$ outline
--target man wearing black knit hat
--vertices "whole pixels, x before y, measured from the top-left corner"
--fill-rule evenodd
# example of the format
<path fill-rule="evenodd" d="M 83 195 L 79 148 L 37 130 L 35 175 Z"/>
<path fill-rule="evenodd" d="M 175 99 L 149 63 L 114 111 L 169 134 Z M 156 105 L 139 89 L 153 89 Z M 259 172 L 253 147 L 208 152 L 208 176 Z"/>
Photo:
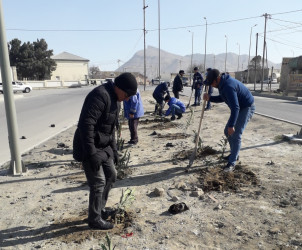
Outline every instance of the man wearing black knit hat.
<path fill-rule="evenodd" d="M 119 111 L 119 102 L 126 100 L 137 93 L 137 82 L 134 76 L 130 73 L 124 73 L 115 78 L 115 83 L 109 82 L 93 89 L 87 96 L 84 102 L 78 123 L 78 127 L 75 133 L 73 143 L 73 156 L 75 160 L 82 162 L 88 184 L 90 188 L 88 215 L 88 224 L 90 228 L 102 230 L 112 229 L 114 225 L 106 220 L 110 214 L 110 210 L 106 210 L 105 207 L 108 197 L 109 192 L 116 180 L 116 173 L 115 164 L 117 164 L 118 158 L 115 136 L 115 126 L 117 122 Z"/>

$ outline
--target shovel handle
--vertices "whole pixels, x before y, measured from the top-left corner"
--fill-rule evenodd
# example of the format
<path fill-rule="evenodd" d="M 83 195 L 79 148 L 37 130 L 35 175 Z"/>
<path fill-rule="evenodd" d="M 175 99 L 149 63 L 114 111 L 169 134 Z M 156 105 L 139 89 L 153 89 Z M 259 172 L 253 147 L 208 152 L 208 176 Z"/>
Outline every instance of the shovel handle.
<path fill-rule="evenodd" d="M 203 100 L 201 115 L 199 123 L 198 131 L 197 133 L 197 137 L 195 143 L 195 147 L 193 152 L 190 158 L 188 167 L 191 167 L 192 166 L 195 159 L 197 153 L 197 149 L 199 141 L 199 138 L 201 127 L 202 122 L 204 114 L 205 108 L 207 101 Z M 208 92 L 209 87 L 207 85 L 205 91 L 207 94 Z"/>

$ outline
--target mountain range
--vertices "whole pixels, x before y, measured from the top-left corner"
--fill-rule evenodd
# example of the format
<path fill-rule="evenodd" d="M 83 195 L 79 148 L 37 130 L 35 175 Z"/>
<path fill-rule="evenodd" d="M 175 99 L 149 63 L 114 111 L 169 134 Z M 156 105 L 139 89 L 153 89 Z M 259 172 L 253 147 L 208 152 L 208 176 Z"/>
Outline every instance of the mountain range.
<path fill-rule="evenodd" d="M 162 80 L 167 80 L 171 78 L 171 73 L 177 73 L 181 69 L 185 70 L 186 73 L 189 73 L 191 62 L 191 56 L 192 56 L 192 65 L 203 65 L 204 61 L 204 54 L 196 53 L 197 54 L 183 56 L 175 54 L 162 50 L 160 50 L 160 64 L 161 72 L 160 72 Z M 210 67 L 219 69 L 222 73 L 225 69 L 225 60 L 226 62 L 226 71 L 231 72 L 237 71 L 238 67 L 238 54 L 229 52 L 226 59 L 225 53 L 213 55 L 215 54 L 206 54 L 206 68 Z M 158 75 L 159 55 L 159 51 L 157 47 L 148 46 L 146 50 L 146 74 L 149 79 L 156 78 Z M 144 50 L 140 50 L 134 54 L 132 58 L 120 66 L 116 71 L 123 72 L 123 71 L 134 72 L 138 72 L 144 75 Z M 248 55 L 239 55 L 239 71 L 247 69 L 248 61 Z M 272 67 L 272 66 L 276 69 L 280 69 L 282 64 L 278 64 L 268 61 L 268 67 Z M 251 54 L 250 60 L 255 56 Z"/>

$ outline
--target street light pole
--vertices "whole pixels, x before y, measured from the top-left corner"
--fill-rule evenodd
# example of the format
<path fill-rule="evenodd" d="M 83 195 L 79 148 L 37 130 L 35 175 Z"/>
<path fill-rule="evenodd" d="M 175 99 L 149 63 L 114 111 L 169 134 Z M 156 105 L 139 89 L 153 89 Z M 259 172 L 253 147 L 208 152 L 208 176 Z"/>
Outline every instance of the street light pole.
<path fill-rule="evenodd" d="M 10 66 L 8 49 L 5 30 L 3 11 L 2 4 L 2 0 L 0 0 L 0 62 L 2 78 L 3 93 L 7 124 L 9 145 L 10 149 L 11 156 L 10 167 L 10 172 L 14 175 L 20 175 L 26 171 L 25 167 L 22 160 L 19 147 L 18 128 L 17 118 L 12 86 L 12 79 L 10 70 Z"/>
<path fill-rule="evenodd" d="M 225 61 L 225 74 L 227 72 L 226 68 L 227 56 L 227 39 L 228 41 L 227 35 L 225 35 L 226 43 L 226 48 Z"/>
<path fill-rule="evenodd" d="M 161 80 L 160 65 L 160 53 L 161 55 L 160 50 L 160 0 L 158 0 L 158 26 L 159 34 L 158 32 L 159 38 L 159 65 L 158 74 L 159 84 Z"/>
<path fill-rule="evenodd" d="M 145 5 L 145 0 L 143 0 L 143 4 L 144 20 L 144 30 L 143 28 L 144 36 L 144 92 L 146 88 L 146 36 L 145 21 L 145 10 L 148 6 Z"/>
<path fill-rule="evenodd" d="M 266 32 L 267 18 L 271 17 L 270 16 L 270 15 L 266 13 L 263 15 L 265 18 L 264 34 L 263 52 L 262 63 L 262 72 L 261 87 L 261 92 L 263 91 L 263 87 L 264 75 L 264 61 L 266 46 Z"/>
<path fill-rule="evenodd" d="M 193 69 L 192 68 L 193 54 L 193 42 L 194 32 L 193 32 L 189 30 L 187 31 L 191 33 L 192 33 L 192 46 L 191 61 L 191 67 L 189 68 L 191 68 L 190 72 L 191 70 L 190 75 L 190 84 L 192 84 L 192 76 L 193 70 L 192 72 Z"/>
<path fill-rule="evenodd" d="M 237 72 L 239 72 L 239 65 L 240 51 L 240 45 L 237 41 L 237 45 L 239 46 L 239 50 L 238 61 Z"/>
<path fill-rule="evenodd" d="M 204 18 L 206 22 L 206 26 L 205 37 L 205 48 L 204 63 L 204 74 L 206 71 L 206 52 L 207 38 L 207 20 L 205 16 Z"/>

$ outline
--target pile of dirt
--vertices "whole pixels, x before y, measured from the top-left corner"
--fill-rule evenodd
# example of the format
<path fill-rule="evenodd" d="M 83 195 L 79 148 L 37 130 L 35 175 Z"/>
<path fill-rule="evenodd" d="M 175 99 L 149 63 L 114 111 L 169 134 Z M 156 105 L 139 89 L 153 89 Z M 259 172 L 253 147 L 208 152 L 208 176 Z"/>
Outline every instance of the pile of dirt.
<path fill-rule="evenodd" d="M 212 168 L 202 169 L 200 173 L 200 177 L 199 178 L 202 189 L 207 192 L 212 191 L 220 191 L 218 192 L 229 191 L 238 192 L 243 187 L 251 186 L 251 185 L 255 186 L 259 184 L 259 181 L 255 173 L 250 170 L 245 166 L 237 165 L 235 171 L 230 173 L 226 173 L 220 167 Z"/>
<path fill-rule="evenodd" d="M 174 140 L 181 139 L 185 139 L 189 137 L 190 137 L 190 135 L 183 133 L 169 133 L 165 134 L 157 133 L 157 137 L 160 138 Z"/>
<path fill-rule="evenodd" d="M 77 216 L 59 221 L 54 222 L 49 228 L 49 234 L 52 234 L 52 237 L 57 237 L 61 241 L 67 244 L 71 243 L 75 243 L 80 244 L 88 240 L 100 238 L 104 238 L 108 232 L 99 230 L 94 230 L 89 228 L 87 224 L 88 210 L 84 210 Z M 123 235 L 126 228 L 131 227 L 133 222 L 134 216 L 133 218 L 133 213 L 124 211 L 124 213 L 119 213 L 112 217 L 107 220 L 115 224 L 114 228 L 109 232 L 112 234 L 119 235 Z"/>
<path fill-rule="evenodd" d="M 220 152 L 214 149 L 210 146 L 206 146 L 201 148 L 200 148 L 197 150 L 196 159 L 200 158 L 204 158 L 206 156 L 215 155 L 219 153 Z M 174 154 L 174 158 L 176 158 L 179 160 L 185 160 L 190 159 L 190 158 L 192 154 L 194 149 L 189 149 L 191 150 L 182 150 Z"/>
<path fill-rule="evenodd" d="M 140 119 L 139 123 L 142 124 L 158 123 L 162 123 L 160 122 L 166 123 L 172 121 L 168 118 L 164 117 L 154 117 L 156 118 L 146 119 Z"/>

